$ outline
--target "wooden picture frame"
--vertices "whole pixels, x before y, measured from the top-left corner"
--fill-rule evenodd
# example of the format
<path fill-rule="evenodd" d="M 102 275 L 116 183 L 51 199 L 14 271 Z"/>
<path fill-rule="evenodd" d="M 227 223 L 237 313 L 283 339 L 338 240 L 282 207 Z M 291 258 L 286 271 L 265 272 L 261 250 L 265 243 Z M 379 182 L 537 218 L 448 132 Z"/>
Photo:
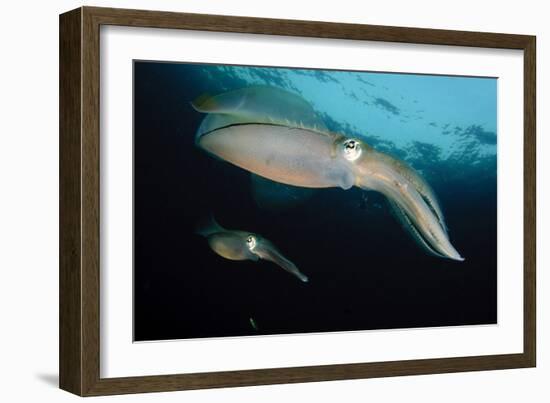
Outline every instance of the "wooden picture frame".
<path fill-rule="evenodd" d="M 60 388 L 81 396 L 103 395 L 318 381 L 532 367 L 536 364 L 535 257 L 536 150 L 535 145 L 535 72 L 536 48 L 535 36 L 318 22 L 102 8 L 82 7 L 60 15 L 60 303 Z M 524 258 L 523 353 L 512 354 L 314 366 L 117 378 L 100 378 L 99 255 L 100 226 L 99 115 L 100 29 L 101 25 L 111 25 L 294 36 L 475 47 L 523 50 L 524 54 L 524 155 Z"/>

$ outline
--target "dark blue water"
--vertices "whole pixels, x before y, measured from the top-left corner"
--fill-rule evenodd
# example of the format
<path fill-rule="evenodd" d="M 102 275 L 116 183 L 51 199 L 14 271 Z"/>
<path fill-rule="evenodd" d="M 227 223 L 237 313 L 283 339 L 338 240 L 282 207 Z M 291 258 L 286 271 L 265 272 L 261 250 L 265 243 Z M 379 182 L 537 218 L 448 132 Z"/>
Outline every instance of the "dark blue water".
<path fill-rule="evenodd" d="M 134 69 L 134 331 L 136 341 L 192 338 L 486 324 L 497 323 L 497 274 L 496 79 L 205 65 L 135 62 Z M 194 135 L 203 117 L 189 103 L 203 93 L 213 94 L 257 84 L 276 86 L 303 95 L 319 113 L 330 130 L 360 137 L 377 149 L 407 161 L 431 184 L 442 205 L 452 243 L 467 261 L 457 262 L 431 256 L 418 246 L 392 214 L 383 196 L 354 188 L 350 190 L 326 189 L 314 192 L 309 199 L 284 208 L 258 203 L 251 193 L 250 173 L 206 154 L 194 145 Z M 194 234 L 196 222 L 212 212 L 223 227 L 255 232 L 271 240 L 311 279 L 306 284 L 269 262 L 229 261 L 213 253 L 204 238 Z"/>

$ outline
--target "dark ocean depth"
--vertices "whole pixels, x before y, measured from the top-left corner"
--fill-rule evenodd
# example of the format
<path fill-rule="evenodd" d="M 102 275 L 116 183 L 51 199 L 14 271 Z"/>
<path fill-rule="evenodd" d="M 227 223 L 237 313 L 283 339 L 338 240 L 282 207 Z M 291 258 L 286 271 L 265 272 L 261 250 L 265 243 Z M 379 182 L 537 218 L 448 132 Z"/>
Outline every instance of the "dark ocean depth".
<path fill-rule="evenodd" d="M 494 324 L 497 319 L 497 213 L 496 138 L 496 84 L 495 79 L 433 78 L 409 75 L 258 68 L 147 62 L 134 62 L 134 335 L 136 341 L 195 338 L 463 325 Z M 345 191 L 337 188 L 316 190 L 309 199 L 283 209 L 259 204 L 252 195 L 250 173 L 211 156 L 195 146 L 194 137 L 204 115 L 194 110 L 189 102 L 205 93 L 214 94 L 255 84 L 271 85 L 298 93 L 311 102 L 331 130 L 361 137 L 375 148 L 401 158 L 418 170 L 438 195 L 449 230 L 451 242 L 465 259 L 464 263 L 428 255 L 401 226 L 381 194 L 355 188 Z M 269 261 L 231 261 L 214 254 L 205 239 L 195 233 L 197 222 L 212 213 L 224 228 L 252 231 L 270 240 L 310 278 L 306 284 Z M 457 90 L 454 97 L 433 101 L 427 88 L 439 85 L 448 87 L 433 92 L 433 97 Z M 479 80 L 468 87 L 461 84 L 455 87 L 455 80 Z M 348 103 L 365 112 L 351 114 Z"/>

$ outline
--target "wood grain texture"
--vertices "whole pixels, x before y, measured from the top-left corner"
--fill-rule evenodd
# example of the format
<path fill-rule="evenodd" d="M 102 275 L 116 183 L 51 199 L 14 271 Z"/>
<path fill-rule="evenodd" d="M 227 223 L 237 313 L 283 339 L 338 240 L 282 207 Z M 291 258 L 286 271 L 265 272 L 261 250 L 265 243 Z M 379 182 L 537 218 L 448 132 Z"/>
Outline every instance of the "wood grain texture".
<path fill-rule="evenodd" d="M 535 279 L 535 194 L 535 80 L 535 40 L 533 36 L 318 22 L 240 17 L 85 7 L 63 14 L 60 19 L 60 387 L 73 393 L 84 396 L 222 387 L 335 380 L 530 367 L 536 364 Z M 518 49 L 524 50 L 524 173 L 524 353 L 518 354 L 300 367 L 121 378 L 100 378 L 100 312 L 99 301 L 100 281 L 99 254 L 100 240 L 99 225 L 100 175 L 99 168 L 100 146 L 99 123 L 99 30 L 101 25 L 113 25 L 313 37 L 411 43 Z"/>
<path fill-rule="evenodd" d="M 60 66 L 59 89 L 60 95 L 59 136 L 59 167 L 60 193 L 59 216 L 60 220 L 59 257 L 60 266 L 59 271 L 59 324 L 60 328 L 59 353 L 59 382 L 61 388 L 76 394 L 82 394 L 81 383 L 82 367 L 83 363 L 81 353 L 83 349 L 81 337 L 82 312 L 81 299 L 81 224 L 80 220 L 81 210 L 80 200 L 81 194 L 80 160 L 81 156 L 81 113 L 82 107 L 80 94 L 81 74 L 81 36 L 80 32 L 81 10 L 78 9 L 60 16 L 60 39 L 59 48 Z"/>
<path fill-rule="evenodd" d="M 534 36 L 527 41 L 524 51 L 524 356 L 531 366 L 536 366 L 536 40 Z"/>
<path fill-rule="evenodd" d="M 354 24 L 346 24 L 327 22 L 228 16 L 139 10 L 134 10 L 90 7 L 86 8 L 100 23 L 108 25 L 117 25 L 211 31 L 295 36 L 325 38 L 380 41 L 410 43 L 470 46 L 479 47 L 523 49 L 529 36 L 521 35 L 415 28 Z"/>
<path fill-rule="evenodd" d="M 97 382 L 100 372 L 99 354 L 100 326 L 100 237 L 99 231 L 100 223 L 100 164 L 99 95 L 99 24 L 95 23 L 87 8 L 82 8 L 82 101 L 84 106 L 81 112 L 82 120 L 82 164 L 81 168 L 82 184 L 82 262 L 82 280 L 84 285 L 82 291 L 82 337 L 83 349 L 82 353 L 84 364 L 82 370 L 82 386 L 84 394 L 88 394 Z"/>

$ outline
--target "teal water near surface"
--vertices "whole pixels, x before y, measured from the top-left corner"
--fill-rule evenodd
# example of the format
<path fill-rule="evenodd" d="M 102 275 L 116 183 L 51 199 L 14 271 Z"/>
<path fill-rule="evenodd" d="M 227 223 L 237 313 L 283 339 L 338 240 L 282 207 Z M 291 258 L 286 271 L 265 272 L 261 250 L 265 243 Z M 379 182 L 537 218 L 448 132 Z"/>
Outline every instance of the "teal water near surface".
<path fill-rule="evenodd" d="M 468 140 L 477 141 L 482 154 L 495 154 L 497 123 L 497 78 L 487 78 L 388 73 L 289 69 L 233 66 L 202 66 L 203 72 L 209 78 L 220 74 L 235 80 L 241 80 L 244 85 L 273 85 L 298 93 L 311 103 L 315 109 L 346 128 L 359 134 L 377 136 L 400 147 L 406 147 L 416 141 L 423 141 L 440 147 L 444 156 L 449 156 L 454 152 L 460 152 Z M 221 84 L 219 90 L 228 90 L 229 86 Z"/>

